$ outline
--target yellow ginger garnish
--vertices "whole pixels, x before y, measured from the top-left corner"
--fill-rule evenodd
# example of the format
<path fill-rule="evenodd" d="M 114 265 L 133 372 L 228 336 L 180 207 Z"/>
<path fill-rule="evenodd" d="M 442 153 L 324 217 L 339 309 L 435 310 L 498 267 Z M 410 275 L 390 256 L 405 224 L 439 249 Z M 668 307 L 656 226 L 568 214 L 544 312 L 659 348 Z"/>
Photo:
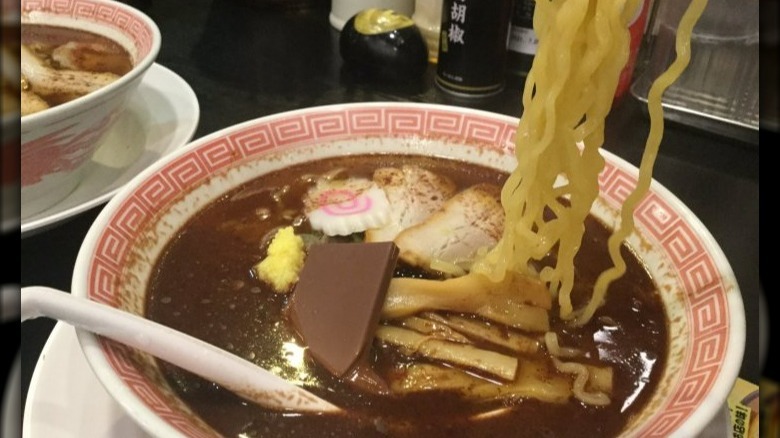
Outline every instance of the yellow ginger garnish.
<path fill-rule="evenodd" d="M 303 239 L 294 233 L 293 227 L 289 226 L 277 231 L 267 250 L 267 257 L 254 266 L 254 271 L 260 279 L 270 284 L 276 292 L 283 293 L 290 291 L 292 286 L 298 281 L 300 271 L 303 266 L 305 255 Z"/>

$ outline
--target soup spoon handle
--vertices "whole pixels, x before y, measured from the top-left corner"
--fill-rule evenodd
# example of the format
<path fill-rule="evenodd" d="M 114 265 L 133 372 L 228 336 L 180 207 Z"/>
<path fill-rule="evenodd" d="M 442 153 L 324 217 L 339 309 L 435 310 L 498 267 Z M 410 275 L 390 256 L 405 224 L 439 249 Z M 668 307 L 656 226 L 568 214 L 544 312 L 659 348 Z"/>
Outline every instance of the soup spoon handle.
<path fill-rule="evenodd" d="M 33 286 L 21 288 L 21 321 L 44 316 L 63 321 L 69 324 L 145 352 L 223 386 L 244 398 L 270 408 L 288 411 L 307 412 L 337 412 L 340 408 L 252 363 L 222 349 L 179 331 L 136 315 L 93 301 L 76 297 L 66 292 L 45 287 Z"/>

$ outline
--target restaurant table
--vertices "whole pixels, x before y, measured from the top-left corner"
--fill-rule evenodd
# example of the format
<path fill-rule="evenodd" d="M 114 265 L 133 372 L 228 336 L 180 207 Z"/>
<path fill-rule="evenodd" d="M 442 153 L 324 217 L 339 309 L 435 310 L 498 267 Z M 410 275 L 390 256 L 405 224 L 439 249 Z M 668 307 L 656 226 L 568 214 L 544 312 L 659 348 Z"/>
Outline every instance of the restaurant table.
<path fill-rule="evenodd" d="M 339 32 L 328 23 L 330 1 L 192 0 L 139 0 L 127 2 L 147 13 L 158 25 L 162 34 L 162 48 L 156 61 L 184 78 L 194 90 L 200 103 L 200 121 L 194 139 L 250 119 L 285 111 L 327 104 L 370 101 L 410 101 L 462 106 L 514 116 L 521 115 L 520 89 L 523 81 L 510 77 L 503 92 L 490 98 L 470 99 L 456 98 L 436 88 L 433 82 L 435 66 L 431 65 L 421 78 L 400 83 L 384 83 L 361 76 L 344 67 L 339 51 Z M 760 375 L 758 360 L 758 297 L 762 287 L 759 275 L 759 160 L 758 134 L 755 141 L 743 141 L 698 130 L 687 126 L 668 123 L 654 171 L 654 178 L 676 195 L 694 212 L 716 239 L 732 266 L 742 292 L 747 318 L 747 343 L 740 377 L 757 383 Z M 21 286 L 43 285 L 69 291 L 74 263 L 83 238 L 101 209 L 102 204 L 39 233 L 21 237 Z M 629 94 L 617 103 L 608 120 L 604 148 L 636 165 L 640 161 L 649 122 L 641 103 Z M 26 398 L 30 379 L 41 351 L 55 323 L 45 318 L 25 322 L 21 328 L 22 375 L 22 403 Z"/>

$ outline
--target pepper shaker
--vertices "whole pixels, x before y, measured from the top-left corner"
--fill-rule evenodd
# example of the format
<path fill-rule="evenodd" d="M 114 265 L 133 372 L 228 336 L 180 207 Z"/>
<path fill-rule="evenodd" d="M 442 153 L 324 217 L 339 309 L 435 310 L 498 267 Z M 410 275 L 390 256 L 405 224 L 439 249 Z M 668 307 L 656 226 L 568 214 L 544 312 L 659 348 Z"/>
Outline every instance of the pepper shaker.
<path fill-rule="evenodd" d="M 459 96 L 487 96 L 499 93 L 504 88 L 507 53 L 508 33 L 513 0 L 444 0 L 443 5 L 437 71 L 435 82 L 440 89 Z"/>

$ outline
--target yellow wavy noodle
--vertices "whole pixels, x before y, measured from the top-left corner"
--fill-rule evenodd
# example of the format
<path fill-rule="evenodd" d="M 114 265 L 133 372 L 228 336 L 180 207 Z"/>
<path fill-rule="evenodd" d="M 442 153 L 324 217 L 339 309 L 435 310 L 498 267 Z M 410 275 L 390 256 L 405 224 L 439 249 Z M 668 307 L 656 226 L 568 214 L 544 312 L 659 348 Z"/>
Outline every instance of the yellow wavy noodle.
<path fill-rule="evenodd" d="M 602 406 L 610 403 L 610 398 L 605 392 L 599 391 L 588 391 L 586 387 L 591 377 L 591 371 L 585 364 L 574 362 L 564 362 L 554 357 L 552 360 L 557 370 L 563 373 L 571 374 L 575 377 L 572 386 L 572 393 L 574 397 L 586 404 Z"/>
<path fill-rule="evenodd" d="M 663 135 L 664 126 L 663 119 L 662 95 L 666 89 L 678 79 L 690 62 L 690 43 L 692 31 L 707 4 L 707 0 L 692 0 L 678 26 L 676 37 L 676 47 L 677 57 L 667 70 L 654 81 L 648 95 L 648 109 L 650 120 L 650 129 L 640 164 L 637 185 L 626 199 L 621 209 L 621 221 L 619 227 L 610 237 L 608 247 L 613 266 L 602 273 L 595 283 L 593 295 L 587 305 L 577 317 L 574 324 L 584 324 L 590 319 L 605 297 L 609 284 L 624 274 L 626 265 L 620 253 L 621 242 L 634 230 L 634 211 L 649 189 L 654 165 Z"/>
<path fill-rule="evenodd" d="M 560 346 L 556 332 L 546 332 L 544 336 L 545 347 L 551 356 L 558 358 L 571 358 L 584 355 L 579 349 L 568 347 L 564 347 Z"/>
<path fill-rule="evenodd" d="M 707 0 L 693 0 L 678 29 L 678 60 L 653 84 L 648 101 L 651 122 L 650 131 L 639 172 L 639 182 L 621 210 L 621 224 L 610 239 L 609 248 L 614 267 L 607 270 L 599 277 L 590 301 L 583 309 L 574 310 L 570 296 L 574 280 L 574 257 L 579 249 L 584 231 L 584 222 L 598 194 L 598 175 L 605 164 L 599 150 L 604 140 L 604 122 L 611 108 L 619 77 L 628 57 L 630 39 L 628 24 L 640 4 L 639 0 L 537 0 L 533 26 L 539 40 L 539 46 L 523 92 L 524 111 L 518 125 L 515 152 L 518 163 L 502 189 L 502 201 L 506 216 L 504 233 L 499 243 L 472 267 L 472 272 L 483 274 L 495 282 L 503 281 L 508 271 L 534 275 L 530 262 L 540 260 L 553 251 L 557 251 L 557 263 L 537 273 L 558 299 L 561 317 L 578 325 L 587 322 L 602 302 L 610 283 L 622 275 L 625 265 L 619 251 L 620 244 L 633 229 L 633 210 L 649 188 L 653 165 L 663 131 L 663 118 L 660 97 L 664 90 L 679 77 L 688 62 L 691 31 Z M 565 198 L 569 205 L 561 204 L 561 198 Z"/>

